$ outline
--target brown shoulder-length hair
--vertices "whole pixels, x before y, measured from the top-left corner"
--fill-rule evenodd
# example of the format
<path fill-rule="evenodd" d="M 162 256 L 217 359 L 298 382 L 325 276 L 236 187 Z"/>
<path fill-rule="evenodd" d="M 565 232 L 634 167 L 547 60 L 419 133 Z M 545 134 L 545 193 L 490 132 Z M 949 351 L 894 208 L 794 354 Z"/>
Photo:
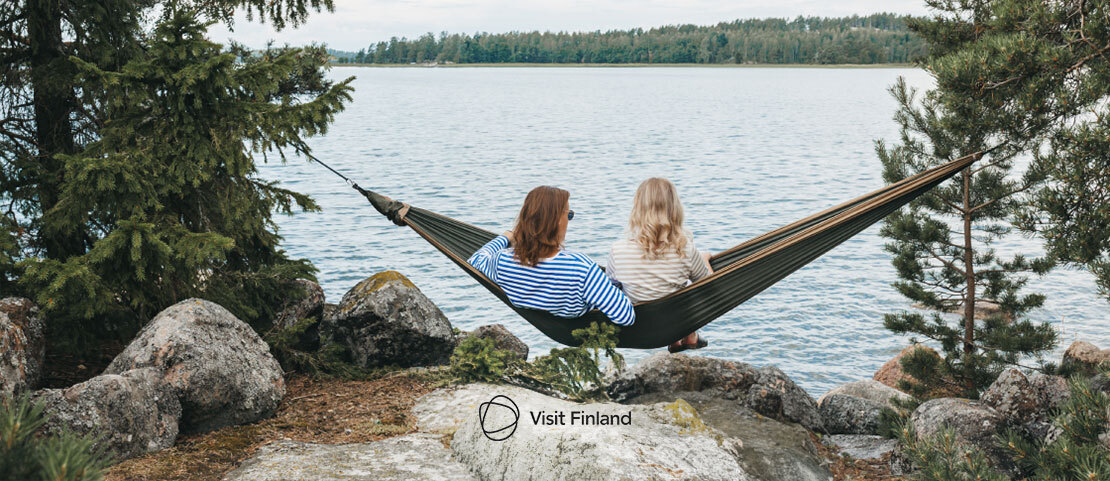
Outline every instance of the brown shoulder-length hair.
<path fill-rule="evenodd" d="M 528 193 L 518 216 L 513 235 L 514 258 L 521 264 L 527 266 L 535 266 L 544 254 L 548 254 L 560 247 L 559 226 L 569 199 L 569 191 L 549 186 L 541 186 L 535 188 Z"/>

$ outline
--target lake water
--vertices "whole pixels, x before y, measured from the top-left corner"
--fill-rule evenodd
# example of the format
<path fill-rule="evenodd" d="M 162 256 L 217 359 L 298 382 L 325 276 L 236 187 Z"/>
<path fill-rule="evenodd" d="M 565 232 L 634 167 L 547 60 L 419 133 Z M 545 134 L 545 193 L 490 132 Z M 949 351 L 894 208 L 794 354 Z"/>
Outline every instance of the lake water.
<path fill-rule="evenodd" d="M 332 69 L 333 78 L 356 76 L 354 100 L 326 135 L 311 140 L 316 155 L 368 189 L 499 232 L 509 228 L 527 190 L 548 183 L 568 189 L 576 216 L 568 232 L 567 245 L 602 262 L 611 242 L 621 235 L 637 183 L 650 176 L 664 176 L 676 182 L 686 209 L 687 224 L 701 249 L 716 251 L 881 186 L 880 164 L 873 150 L 874 139 L 896 139 L 895 104 L 885 90 L 901 75 L 912 85 L 927 87 L 931 79 L 916 69 L 695 68 L 346 68 Z M 882 328 L 882 315 L 910 308 L 890 285 L 896 278 L 876 225 L 704 328 L 712 346 L 697 353 L 761 365 L 776 365 L 816 396 L 839 383 L 866 378 L 907 343 Z M 556 345 L 498 301 L 409 229 L 393 226 L 335 176 L 319 166 L 296 160 L 262 166 L 263 176 L 315 197 L 323 212 L 278 217 L 286 248 L 293 256 L 309 258 L 320 270 L 318 277 L 331 303 L 364 277 L 388 268 L 404 273 L 438 304 L 455 326 L 467 330 L 488 323 L 502 323 L 540 355 Z M 1030 283 L 1030 290 L 1048 294 L 1047 306 L 1031 315 L 1061 328 L 1063 341 L 1054 358 L 1075 338 L 1110 346 L 1105 300 L 1098 296 L 1092 277 L 1087 272 L 1060 270 Z M 1019 237 L 1004 242 L 1001 249 L 1039 253 L 1039 242 Z M 623 350 L 632 362 L 653 351 Z"/>

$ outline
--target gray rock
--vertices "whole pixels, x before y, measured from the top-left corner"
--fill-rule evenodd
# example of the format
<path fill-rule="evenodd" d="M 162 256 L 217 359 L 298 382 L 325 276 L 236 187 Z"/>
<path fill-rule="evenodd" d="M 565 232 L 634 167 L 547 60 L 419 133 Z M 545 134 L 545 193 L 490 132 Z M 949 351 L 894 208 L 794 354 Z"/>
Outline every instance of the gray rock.
<path fill-rule="evenodd" d="M 513 334 L 501 324 L 493 324 L 481 326 L 468 334 L 468 336 L 486 339 L 493 339 L 496 349 L 507 350 L 516 354 L 520 360 L 527 360 L 529 349 L 527 345 Z"/>
<path fill-rule="evenodd" d="M 298 279 L 293 281 L 302 292 L 300 295 L 288 299 L 273 321 L 273 327 L 281 329 L 292 327 L 301 319 L 311 318 L 322 319 L 325 296 L 322 287 L 315 282 L 304 279 Z"/>
<path fill-rule="evenodd" d="M 989 388 L 983 392 L 980 400 L 997 411 L 1008 425 L 1015 427 L 1027 438 L 1034 441 L 1052 442 L 1063 432 L 1051 422 L 1053 414 L 1071 397 L 1067 382 L 1063 377 L 1038 374 L 1028 378 L 1014 368 L 1003 372 Z"/>
<path fill-rule="evenodd" d="M 319 328 L 320 322 L 323 318 L 325 296 L 322 288 L 315 282 L 303 279 L 299 279 L 292 282 L 301 290 L 299 294 L 287 300 L 280 311 L 275 317 L 271 329 L 289 329 L 299 325 L 297 338 L 293 347 L 304 352 L 313 352 L 319 349 L 320 345 Z"/>
<path fill-rule="evenodd" d="M 345 294 L 334 317 L 326 317 L 320 328 L 322 342 L 332 342 L 347 348 L 356 364 L 366 367 L 393 365 L 405 367 L 447 364 L 455 346 L 455 340 L 450 324 L 439 308 L 405 277 L 393 271 L 387 271 L 375 275 L 361 282 Z"/>
<path fill-rule="evenodd" d="M 431 393 L 420 399 L 414 409 L 418 428 L 453 433 L 451 444 L 454 458 L 466 465 L 478 478 L 486 480 L 521 479 L 576 479 L 588 480 L 693 479 L 750 480 L 738 460 L 742 443 L 704 424 L 693 407 L 684 402 L 646 406 L 609 403 L 579 404 L 550 397 L 518 387 L 472 384 Z M 569 424 L 574 411 L 607 415 L 629 415 L 629 425 L 595 425 Z M 496 406 L 486 408 L 483 424 L 478 408 L 498 395 L 508 396 L 517 407 L 518 416 L 508 409 Z M 567 425 L 535 425 L 533 415 L 565 413 Z M 494 430 L 514 424 L 516 430 L 501 442 L 488 440 L 482 429 Z"/>
<path fill-rule="evenodd" d="M 204 432 L 226 426 L 251 422 L 272 416 L 285 392 L 282 370 L 270 353 L 268 347 L 251 327 L 217 304 L 196 298 L 182 301 L 160 312 L 112 362 L 104 372 L 115 375 L 134 368 L 153 367 L 161 369 L 163 382 L 171 387 L 182 404 L 181 431 L 187 433 Z"/>
<path fill-rule="evenodd" d="M 1110 396 L 1110 374 L 1106 373 L 1100 373 L 1099 375 L 1095 376 L 1090 379 L 1092 389 L 1102 392 Z M 1070 391 L 1068 391 L 1068 397 L 1070 400 Z"/>
<path fill-rule="evenodd" d="M 23 298 L 9 297 L 0 300 L 0 398 L 36 388 L 41 380 L 45 350 L 44 324 L 36 305 L 28 299 Z"/>
<path fill-rule="evenodd" d="M 991 407 L 1000 414 L 1007 424 L 1014 426 L 1040 418 L 1046 417 L 1041 408 L 1040 397 L 1024 374 L 1015 369 L 1007 369 L 982 393 L 980 400 L 986 405 Z"/>
<path fill-rule="evenodd" d="M 329 322 L 334 323 L 335 317 L 338 312 L 338 304 L 330 303 L 325 303 L 322 307 L 321 317 L 321 321 L 326 323 Z"/>
<path fill-rule="evenodd" d="M 761 481 L 830 481 L 832 477 L 823 458 L 819 455 L 808 431 L 797 424 L 780 422 L 761 415 L 748 408 L 726 400 L 707 397 L 700 393 L 690 393 L 687 400 L 697 410 L 705 424 L 720 431 L 728 436 L 742 441 L 740 452 L 740 464 L 751 478 Z"/>
<path fill-rule="evenodd" d="M 758 369 L 759 375 L 755 384 L 749 388 L 747 406 L 759 413 L 780 420 L 796 422 L 813 431 L 819 431 L 823 429 L 823 420 L 818 410 L 815 400 L 781 371 L 777 367 L 769 366 Z"/>
<path fill-rule="evenodd" d="M 1028 378 L 1032 389 L 1037 396 L 1039 408 L 1051 418 L 1053 412 L 1061 408 L 1071 397 L 1071 392 L 1067 380 L 1063 376 L 1047 375 L 1036 373 Z"/>
<path fill-rule="evenodd" d="M 173 445 L 178 432 L 178 420 L 182 412 L 177 396 L 161 381 L 161 373 L 155 367 L 126 371 L 120 375 L 104 374 L 65 389 L 45 389 L 34 393 L 33 400 L 44 403 L 47 420 L 43 428 L 46 434 L 57 434 L 63 430 L 99 438 L 97 444 L 113 453 L 119 460 L 167 448 Z"/>
<path fill-rule="evenodd" d="M 938 398 L 923 403 L 911 414 L 910 421 L 919 438 L 934 437 L 946 427 L 952 429 L 958 442 L 977 447 L 983 450 L 992 464 L 1001 469 L 1009 471 L 1015 467 L 1007 452 L 997 445 L 994 437 L 1001 432 L 1005 425 L 1004 417 L 992 408 L 979 402 L 955 398 Z"/>
<path fill-rule="evenodd" d="M 917 470 L 917 468 L 910 459 L 900 444 L 896 444 L 889 459 L 889 463 L 891 474 L 895 476 L 905 476 L 909 475 Z"/>
<path fill-rule="evenodd" d="M 1110 364 L 1110 349 L 1101 349 L 1090 343 L 1083 341 L 1075 341 L 1066 349 L 1061 362 L 1061 367 L 1073 369 L 1090 374 L 1096 372 L 1101 365 Z"/>
<path fill-rule="evenodd" d="M 735 401 L 761 414 L 775 419 L 799 423 L 811 430 L 820 430 L 823 424 L 815 401 L 783 373 L 775 367 L 755 368 L 747 364 L 700 356 L 693 357 L 682 354 L 656 353 L 616 376 L 606 388 L 611 398 L 622 401 L 653 393 L 702 392 L 714 397 Z"/>
<path fill-rule="evenodd" d="M 839 385 L 828 392 L 817 400 L 818 405 L 822 404 L 823 399 L 827 396 L 837 394 L 848 395 L 869 400 L 897 410 L 894 400 L 908 401 L 913 397 L 873 379 L 869 379 L 859 381 L 851 382 Z"/>
<path fill-rule="evenodd" d="M 877 434 L 879 425 L 880 413 L 884 405 L 871 400 L 844 394 L 828 394 L 823 396 L 819 406 L 826 431 L 831 434 Z"/>
<path fill-rule="evenodd" d="M 254 455 L 224 477 L 224 481 L 284 481 L 288 480 L 311 481 L 352 480 L 373 481 L 396 480 L 454 480 L 463 481 L 478 480 L 462 464 L 452 459 L 442 436 L 418 433 L 368 443 L 335 445 L 280 441 L 263 446 Z"/>
<path fill-rule="evenodd" d="M 879 459 L 888 453 L 893 452 L 898 444 L 897 440 L 875 435 L 834 434 L 822 437 L 822 443 L 828 446 L 838 448 L 840 453 L 855 459 Z"/>

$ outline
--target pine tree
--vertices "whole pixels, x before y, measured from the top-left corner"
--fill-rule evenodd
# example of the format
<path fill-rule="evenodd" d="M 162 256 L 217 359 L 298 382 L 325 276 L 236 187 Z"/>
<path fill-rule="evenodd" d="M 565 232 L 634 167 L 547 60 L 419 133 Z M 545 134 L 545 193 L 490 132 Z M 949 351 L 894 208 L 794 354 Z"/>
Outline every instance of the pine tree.
<path fill-rule="evenodd" d="M 893 285 L 901 294 L 919 306 L 934 311 L 928 316 L 913 311 L 886 315 L 883 324 L 894 333 L 924 337 L 939 344 L 943 353 L 941 358 L 920 350 L 902 360 L 904 370 L 917 381 L 903 386 L 919 397 L 943 393 L 975 398 L 1005 368 L 1019 363 L 1022 357 L 1039 354 L 1054 347 L 1057 333 L 1047 323 L 1035 325 L 1022 316 L 1043 304 L 1044 295 L 1021 293 L 1029 274 L 1043 274 L 1053 266 L 1051 260 L 1031 259 L 1019 254 L 1005 259 L 991 245 L 1011 232 L 1009 221 L 1020 204 L 1020 194 L 1038 186 L 1041 178 L 1016 171 L 1012 152 L 992 152 L 963 171 L 954 181 L 943 184 L 886 219 L 880 233 L 892 241 L 885 247 L 892 255 L 900 280 Z M 965 121 L 938 101 L 936 92 L 928 92 L 920 99 L 901 79 L 890 90 L 900 106 L 895 118 L 902 132 L 899 144 L 891 146 L 880 141 L 876 144 L 886 182 L 893 182 L 956 158 L 987 149 L 993 132 Z M 998 304 L 994 312 L 977 313 L 983 300 Z"/>
<path fill-rule="evenodd" d="M 1102 0 L 1064 0 L 1060 1 L 1020 0 L 957 2 L 930 0 L 934 18 L 911 20 L 911 27 L 928 42 L 930 51 L 927 63 L 937 82 L 939 102 L 968 120 L 1004 135 L 1011 149 L 1026 152 L 1033 157 L 1032 168 L 1047 180 L 1032 194 L 1019 220 L 1020 228 L 1043 236 L 1048 254 L 1061 262 L 1090 268 L 1110 298 L 1110 113 L 1107 106 L 1110 99 L 1110 3 Z M 991 113 L 976 119 L 964 114 L 975 111 Z"/>
<path fill-rule="evenodd" d="M 224 306 L 247 320 L 266 319 L 279 298 L 293 290 L 290 279 L 313 276 L 309 261 L 288 258 L 280 248 L 272 213 L 317 209 L 313 200 L 258 177 L 256 163 L 275 155 L 284 161 L 286 152 L 308 152 L 304 137 L 326 132 L 328 124 L 350 98 L 348 80 L 334 85 L 324 79 L 320 68 L 328 60 L 325 49 L 271 49 L 256 53 L 237 46 L 228 52 L 205 38 L 205 24 L 190 10 L 171 7 L 157 25 L 143 54 L 113 72 L 77 58 L 79 89 L 104 92 L 103 119 L 97 138 L 76 154 L 56 156 L 63 164 L 58 203 L 42 215 L 42 231 L 49 237 L 63 237 L 86 228 L 87 252 L 62 259 L 43 257 L 26 259 L 21 283 L 57 322 L 96 319 L 99 327 L 124 327 L 127 332 L 166 306 L 186 297 L 204 297 Z"/>

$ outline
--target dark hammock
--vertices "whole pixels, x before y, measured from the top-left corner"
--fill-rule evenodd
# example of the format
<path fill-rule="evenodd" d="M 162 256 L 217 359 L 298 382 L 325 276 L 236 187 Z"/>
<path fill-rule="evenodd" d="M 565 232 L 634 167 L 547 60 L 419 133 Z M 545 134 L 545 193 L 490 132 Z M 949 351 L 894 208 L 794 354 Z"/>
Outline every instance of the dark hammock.
<path fill-rule="evenodd" d="M 618 348 L 657 348 L 665 346 L 704 326 L 951 177 L 980 158 L 986 152 L 980 152 L 946 163 L 837 206 L 761 235 L 712 257 L 713 274 L 665 297 L 635 305 L 636 319 L 634 325 L 620 328 Z M 593 321 L 608 322 L 607 317 L 595 309 L 578 318 L 561 318 L 544 311 L 515 307 L 499 287 L 466 261 L 478 249 L 497 235 L 491 232 L 424 209 L 413 207 L 360 187 L 335 170 L 320 163 L 345 179 L 367 198 L 377 210 L 398 225 L 408 225 L 498 298 L 551 339 L 566 345 L 578 345 L 571 331 L 589 326 Z"/>

